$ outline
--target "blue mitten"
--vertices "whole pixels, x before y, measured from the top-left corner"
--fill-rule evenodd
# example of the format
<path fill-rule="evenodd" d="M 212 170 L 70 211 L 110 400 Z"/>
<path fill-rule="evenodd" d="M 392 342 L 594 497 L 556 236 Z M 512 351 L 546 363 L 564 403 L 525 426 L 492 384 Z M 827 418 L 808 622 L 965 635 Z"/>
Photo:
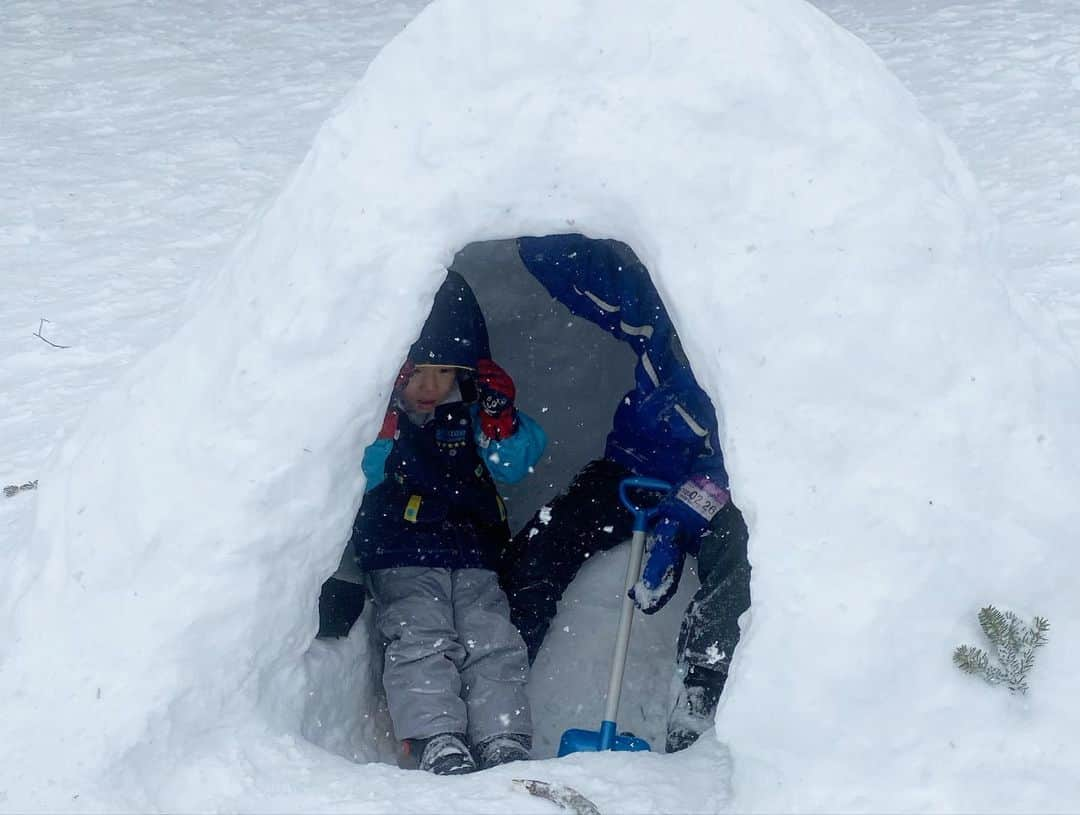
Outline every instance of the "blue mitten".
<path fill-rule="evenodd" d="M 730 500 L 729 491 L 703 473 L 689 477 L 661 503 L 658 509 L 658 518 L 675 520 L 679 523 L 681 535 L 679 541 L 686 553 L 696 555 L 700 545 L 700 538 L 707 529 L 715 516 Z"/>
<path fill-rule="evenodd" d="M 642 575 L 628 593 L 637 607 L 647 614 L 651 614 L 661 609 L 677 590 L 685 559 L 685 552 L 678 542 L 680 522 L 664 517 L 655 526 L 646 539 Z"/>
<path fill-rule="evenodd" d="M 702 534 L 707 530 L 713 518 L 730 500 L 729 491 L 703 473 L 688 478 L 660 504 L 657 515 L 658 519 L 646 540 L 642 576 L 627 594 L 646 615 L 654 613 L 664 606 L 677 590 L 686 554 L 697 554 Z"/>

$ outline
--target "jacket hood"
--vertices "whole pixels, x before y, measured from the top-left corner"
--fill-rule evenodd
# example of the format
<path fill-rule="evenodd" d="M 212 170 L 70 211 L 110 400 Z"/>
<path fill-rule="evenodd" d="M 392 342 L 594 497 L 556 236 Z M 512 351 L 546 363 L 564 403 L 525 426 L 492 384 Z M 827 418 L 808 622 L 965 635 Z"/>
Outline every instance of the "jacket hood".
<path fill-rule="evenodd" d="M 436 294 L 431 311 L 422 329 L 419 337 L 410 349 L 408 360 L 417 365 L 440 365 L 476 369 L 478 359 L 491 357 L 486 323 L 472 289 L 460 274 L 449 271 L 446 279 Z"/>

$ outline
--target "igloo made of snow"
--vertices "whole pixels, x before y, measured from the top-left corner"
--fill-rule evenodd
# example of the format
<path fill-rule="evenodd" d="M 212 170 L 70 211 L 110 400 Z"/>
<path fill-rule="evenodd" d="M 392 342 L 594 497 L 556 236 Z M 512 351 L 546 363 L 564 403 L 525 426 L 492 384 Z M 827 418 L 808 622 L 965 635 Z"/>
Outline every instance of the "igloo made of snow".
<path fill-rule="evenodd" d="M 455 253 L 476 243 L 572 231 L 627 242 L 651 272 L 698 377 L 717 407 L 734 494 L 750 525 L 754 599 L 711 741 L 679 756 L 581 756 L 535 764 L 529 774 L 589 786 L 602 808 L 698 807 L 706 775 L 720 788 L 708 805 L 746 810 L 924 808 L 927 787 L 955 807 L 979 809 L 978 781 L 1022 772 L 1025 737 L 1052 748 L 1076 713 L 1059 706 L 1070 691 L 1067 655 L 1047 649 L 1038 697 L 1023 709 L 951 669 L 950 647 L 975 635 L 974 611 L 998 597 L 1074 628 L 1077 606 L 1060 550 L 1074 524 L 1076 430 L 1059 408 L 1077 393 L 1075 368 L 1045 352 L 1045 326 L 1002 286 L 994 267 L 993 225 L 955 151 L 866 47 L 807 4 L 793 1 L 436 0 L 384 48 L 328 122 L 285 189 L 250 226 L 182 329 L 128 372 L 60 445 L 42 478 L 36 530 L 4 568 L 2 664 L 4 808 L 220 810 L 402 809 L 439 810 L 446 782 L 379 762 L 380 738 L 358 707 L 334 749 L 314 744 L 312 699 L 335 676 L 359 698 L 372 696 L 371 650 L 328 651 L 312 662 L 319 585 L 335 570 L 364 488 L 359 456 L 376 433 L 394 376 Z M 539 806 L 483 774 L 454 782 L 456 793 L 485 811 Z M 961 749 L 972 730 L 1001 747 L 996 765 Z M 911 790 L 903 800 L 882 799 L 881 775 Z"/>

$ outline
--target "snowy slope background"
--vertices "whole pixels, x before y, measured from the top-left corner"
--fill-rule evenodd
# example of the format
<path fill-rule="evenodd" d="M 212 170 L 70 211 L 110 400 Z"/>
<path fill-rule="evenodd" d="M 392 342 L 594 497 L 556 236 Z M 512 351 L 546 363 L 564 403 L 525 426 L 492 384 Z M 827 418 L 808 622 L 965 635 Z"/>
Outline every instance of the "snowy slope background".
<path fill-rule="evenodd" d="M 3 11 L 5 86 L 2 93 L 4 302 L 0 480 L 8 484 L 63 470 L 63 462 L 44 465 L 61 431 L 72 429 L 89 400 L 178 325 L 203 300 L 239 231 L 304 154 L 316 129 L 373 54 L 417 9 L 400 4 L 370 4 L 362 17 L 353 9 L 217 6 L 193 16 L 181 5 L 101 6 L 83 12 L 15 2 Z M 720 720 L 721 736 L 736 756 L 735 790 L 739 809 L 1069 809 L 1080 799 L 1065 769 L 1076 762 L 1068 681 L 1076 667 L 1065 648 L 1076 612 L 1070 596 L 1075 563 L 1063 531 L 1075 527 L 1075 471 L 1024 484 L 1042 499 L 1010 507 L 999 492 L 984 517 L 945 517 L 927 542 L 925 518 L 910 516 L 913 542 L 925 554 L 928 585 L 951 587 L 951 597 L 913 595 L 909 601 L 945 611 L 937 626 L 894 632 L 879 626 L 881 592 L 907 598 L 882 560 L 839 578 L 853 554 L 781 547 L 755 554 L 757 638 L 749 641 Z M 825 8 L 875 46 L 959 146 L 1002 224 L 1000 247 L 987 258 L 986 309 L 993 314 L 1005 301 L 992 270 L 998 257 L 1012 289 L 1043 302 L 1063 333 L 1035 329 L 1049 376 L 1039 397 L 1076 396 L 1057 360 L 1077 345 L 1076 246 L 1080 159 L 1066 133 L 1075 128 L 1080 20 L 1060 3 L 906 6 L 899 12 L 879 3 Z M 107 800 L 70 785 L 89 778 L 63 759 L 93 754 L 94 729 L 131 713 L 132 733 L 145 729 L 138 697 L 168 684 L 134 675 L 85 697 L 34 702 L 12 675 L 23 666 L 3 663 L 4 683 L 23 692 L 7 701 L 0 806 L 14 810 L 64 807 L 344 809 L 401 809 L 403 783 L 412 809 L 444 810 L 445 783 L 382 766 L 333 763 L 232 699 L 214 699 L 214 630 L 227 642 L 237 635 L 231 614 L 238 595 L 282 588 L 241 584 L 245 560 L 259 552 L 225 548 L 220 585 L 190 587 L 198 595 L 223 596 L 217 628 L 198 628 L 190 652 L 210 655 L 169 666 L 169 654 L 148 663 L 177 673 L 194 691 L 151 724 L 150 740 L 120 763 Z M 539 765 L 530 773 L 569 780 L 615 811 L 718 809 L 727 795 L 724 747 L 713 740 L 679 757 L 597 757 Z M 1049 616 L 1055 627 L 1028 700 L 1013 700 L 955 676 L 946 659 L 952 644 L 975 639 L 974 610 L 991 600 Z M 280 677 L 286 687 L 311 687 L 302 735 L 347 756 L 392 761 L 380 721 L 341 722 L 348 695 L 369 700 L 374 684 L 361 628 L 345 647 L 317 646 L 300 662 L 309 679 Z M 234 532 L 247 518 L 229 518 L 230 472 L 190 471 L 195 485 L 127 483 L 124 468 L 90 469 L 103 480 L 67 485 L 94 512 L 213 515 Z M 598 717 L 563 700 L 597 694 L 593 671 L 559 672 L 559 665 L 595 664 L 594 648 L 566 636 L 540 658 L 533 693 L 549 734 Z M 48 640 L 31 648 L 42 678 L 113 652 L 129 621 L 118 618 L 105 631 L 23 614 L 18 648 L 28 649 L 40 622 Z M 851 468 L 838 444 L 821 457 L 823 472 L 848 474 L 845 503 L 863 510 L 834 521 L 849 544 L 897 508 L 874 501 L 898 477 L 926 489 L 899 453 L 893 470 Z M 813 631 L 801 609 L 856 600 L 851 627 L 896 642 L 902 675 L 874 673 L 888 664 L 830 650 L 835 632 Z M 586 602 L 613 595 L 602 559 L 579 580 L 556 632 L 589 632 L 611 617 Z M 1026 479 L 1040 443 L 1062 444 L 1067 418 L 1020 415 L 1016 437 L 970 440 L 1014 446 L 1009 457 Z M 507 795 L 509 769 L 459 783 L 463 811 L 547 806 Z M 675 612 L 640 633 L 641 697 L 652 701 L 664 679 L 663 648 L 678 620 Z M 0 504 L 4 563 L 30 540 L 37 495 L 27 492 Z M 271 620 L 251 630 L 253 668 L 289 634 L 294 654 L 306 651 L 309 630 Z M 79 570 L 52 559 L 36 602 L 62 595 Z M 931 694 L 938 727 L 929 733 L 898 703 L 908 693 Z M 138 591 L 161 577 L 113 559 L 115 591 Z M 926 500 L 970 506 L 977 487 L 942 475 L 945 488 Z M 731 452 L 736 473 L 754 471 L 753 431 L 736 435 Z M 751 514 L 784 484 L 739 482 Z M 136 391 L 98 409 L 91 428 L 121 420 Z M 878 398 L 897 404 L 909 383 L 888 383 L 867 391 L 864 417 Z M 183 612 L 148 601 L 133 607 L 182 628 Z M 1033 366 L 1026 350 L 992 359 L 1005 374 Z M 93 547 L 123 547 L 91 539 L 71 548 L 72 563 L 94 563 Z M 279 502 L 302 490 L 300 473 L 280 473 Z M 760 567 L 759 556 L 794 570 L 813 564 L 805 579 Z M 737 402 L 720 404 L 737 430 L 750 427 Z M 179 757 L 216 755 L 168 779 Z M 954 191 L 974 212 L 978 242 L 988 237 L 973 197 Z M 29 335 L 45 316 L 45 335 L 69 349 L 54 349 Z M 844 699 L 816 696 L 829 672 Z M 36 729 L 43 738 L 24 751 L 12 740 Z M 882 724 L 880 741 L 861 741 L 875 716 Z M 42 482 L 42 505 L 65 506 Z M 199 414 L 168 416 L 199 430 Z M 767 542 L 771 518 L 751 517 Z M 782 404 L 754 405 L 784 421 Z M 927 214 L 931 232 L 952 214 Z M 183 583 L 185 553 L 178 550 L 176 580 Z M 643 713 L 635 727 L 655 727 L 656 716 Z M 969 416 L 975 426 L 994 426 L 990 416 Z M 974 544 L 994 540 L 984 561 Z M 254 454 L 237 438 L 236 459 Z M 769 340 L 750 324 L 744 337 Z M 984 348 L 960 348 L 978 360 Z M 178 396 L 189 380 L 178 371 Z M 142 440 L 153 455 L 153 430 Z M 857 126 L 858 106 L 844 112 Z"/>

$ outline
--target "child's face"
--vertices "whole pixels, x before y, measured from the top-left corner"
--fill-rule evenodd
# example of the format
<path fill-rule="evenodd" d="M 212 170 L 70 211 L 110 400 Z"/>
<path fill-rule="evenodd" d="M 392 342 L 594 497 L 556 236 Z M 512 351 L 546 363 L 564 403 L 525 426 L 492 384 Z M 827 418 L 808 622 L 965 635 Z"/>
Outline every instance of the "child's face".
<path fill-rule="evenodd" d="M 455 384 L 456 373 L 454 368 L 425 365 L 419 365 L 415 370 L 402 392 L 402 398 L 409 412 L 420 413 L 430 413 L 449 395 Z"/>

